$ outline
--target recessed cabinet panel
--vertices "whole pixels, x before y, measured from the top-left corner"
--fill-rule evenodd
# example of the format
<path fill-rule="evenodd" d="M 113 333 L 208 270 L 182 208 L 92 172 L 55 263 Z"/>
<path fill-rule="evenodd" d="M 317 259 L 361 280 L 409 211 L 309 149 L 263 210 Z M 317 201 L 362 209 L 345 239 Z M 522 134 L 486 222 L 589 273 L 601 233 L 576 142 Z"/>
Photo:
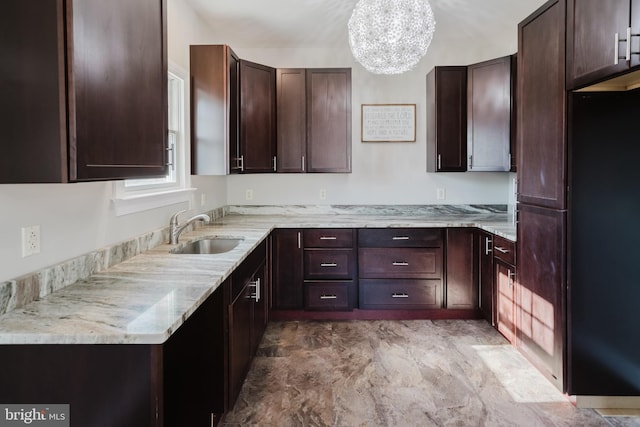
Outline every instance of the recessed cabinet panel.
<path fill-rule="evenodd" d="M 442 250 L 439 248 L 361 248 L 359 251 L 360 277 L 365 278 L 440 278 L 442 273 Z"/>
<path fill-rule="evenodd" d="M 355 264 L 353 249 L 310 249 L 304 251 L 305 279 L 351 279 L 354 275 Z"/>
<path fill-rule="evenodd" d="M 304 172 L 306 167 L 306 71 L 303 67 L 295 69 L 277 69 L 276 73 L 277 103 L 277 172 Z"/>
<path fill-rule="evenodd" d="M 307 82 L 307 152 L 308 172 L 351 172 L 351 69 L 330 69 L 308 69 L 306 74 Z"/>
<path fill-rule="evenodd" d="M 476 247 L 476 234 L 474 228 L 450 228 L 446 230 L 446 279 L 446 308 L 453 309 L 474 309 L 478 307 L 478 293 Z"/>

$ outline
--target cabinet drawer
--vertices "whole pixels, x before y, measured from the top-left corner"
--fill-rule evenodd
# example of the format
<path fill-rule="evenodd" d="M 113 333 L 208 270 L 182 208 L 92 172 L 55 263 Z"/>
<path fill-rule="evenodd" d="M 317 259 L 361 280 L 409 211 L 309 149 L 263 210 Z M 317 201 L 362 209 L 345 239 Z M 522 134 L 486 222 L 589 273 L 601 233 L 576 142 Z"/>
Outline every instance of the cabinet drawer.
<path fill-rule="evenodd" d="M 312 249 L 304 251 L 304 275 L 305 279 L 352 279 L 354 276 L 354 269 L 355 265 L 353 249 Z"/>
<path fill-rule="evenodd" d="M 440 279 L 442 276 L 442 248 L 365 248 L 359 250 L 359 261 L 360 277 L 365 278 L 435 278 Z"/>
<path fill-rule="evenodd" d="M 432 280 L 400 280 L 402 279 L 390 280 L 370 279 L 360 281 L 359 289 L 360 295 L 360 308 L 365 309 L 436 309 L 442 307 L 442 281 L 434 279 Z"/>
<path fill-rule="evenodd" d="M 516 256 L 516 247 L 515 242 L 511 241 L 499 236 L 494 235 L 493 242 L 493 247 L 494 257 L 508 264 L 515 266 Z"/>
<path fill-rule="evenodd" d="M 345 248 L 349 248 L 353 247 L 353 229 L 305 229 L 303 232 L 303 242 L 305 248 L 333 248 L 338 247 Z"/>
<path fill-rule="evenodd" d="M 408 228 L 385 228 L 381 229 L 358 229 L 358 241 L 359 247 L 442 247 L 442 230 L 438 228 L 430 229 Z"/>
<path fill-rule="evenodd" d="M 355 288 L 353 282 L 305 282 L 305 308 L 309 310 L 348 310 L 352 309 L 355 302 Z"/>

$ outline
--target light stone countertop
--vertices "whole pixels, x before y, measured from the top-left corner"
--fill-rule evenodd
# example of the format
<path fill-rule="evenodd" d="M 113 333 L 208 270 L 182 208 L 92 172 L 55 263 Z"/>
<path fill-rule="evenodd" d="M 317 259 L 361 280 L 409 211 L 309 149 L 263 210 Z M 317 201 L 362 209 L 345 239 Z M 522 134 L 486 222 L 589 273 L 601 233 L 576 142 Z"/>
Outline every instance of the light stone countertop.
<path fill-rule="evenodd" d="M 179 245 L 163 244 L 53 293 L 40 300 L 0 316 L 0 344 L 161 344 L 214 292 L 255 247 L 259 245 L 274 228 L 306 228 L 427 227 L 476 227 L 512 240 L 516 238 L 515 226 L 504 213 L 498 213 L 414 216 L 406 215 L 310 214 L 253 215 L 237 212 L 194 231 L 182 233 Z M 228 253 L 210 255 L 185 255 L 171 254 L 170 250 L 182 244 L 208 236 L 231 237 L 243 237 L 242 243 Z"/>

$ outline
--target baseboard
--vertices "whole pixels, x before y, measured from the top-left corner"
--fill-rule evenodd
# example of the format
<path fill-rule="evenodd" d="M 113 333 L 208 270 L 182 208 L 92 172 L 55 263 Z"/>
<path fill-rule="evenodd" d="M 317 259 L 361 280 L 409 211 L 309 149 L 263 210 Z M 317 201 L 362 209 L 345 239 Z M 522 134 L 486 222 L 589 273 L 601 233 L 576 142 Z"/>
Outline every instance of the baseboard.
<path fill-rule="evenodd" d="M 640 396 L 575 396 L 576 406 L 579 408 L 592 408 L 605 410 L 610 409 L 625 409 L 640 410 Z"/>

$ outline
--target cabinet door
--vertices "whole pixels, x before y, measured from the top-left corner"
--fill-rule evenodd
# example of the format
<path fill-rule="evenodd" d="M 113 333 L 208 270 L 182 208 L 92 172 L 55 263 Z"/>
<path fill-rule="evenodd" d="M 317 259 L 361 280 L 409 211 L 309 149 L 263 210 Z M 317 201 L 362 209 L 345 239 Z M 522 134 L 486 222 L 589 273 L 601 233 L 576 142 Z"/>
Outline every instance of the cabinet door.
<path fill-rule="evenodd" d="M 277 106 L 277 172 L 304 172 L 306 168 L 305 164 L 306 150 L 306 69 L 277 69 L 276 74 Z"/>
<path fill-rule="evenodd" d="M 307 156 L 308 172 L 351 172 L 351 68 L 343 69 L 308 69 L 306 74 L 307 82 Z"/>
<path fill-rule="evenodd" d="M 276 107 L 275 92 L 275 69 L 262 65 L 243 60 L 240 61 L 240 171 L 246 173 L 275 172 L 274 159 L 276 155 L 276 120 L 275 111 Z"/>
<path fill-rule="evenodd" d="M 467 107 L 467 141 L 468 171 L 509 171 L 511 167 L 510 154 L 511 128 L 511 85 L 511 56 L 501 58 L 472 65 L 468 67 Z"/>
<path fill-rule="evenodd" d="M 563 369 L 565 341 L 566 253 L 565 235 L 566 231 L 566 212 L 524 205 L 519 205 L 517 246 L 518 296 L 519 323 L 518 344 L 520 349 L 559 389 L 564 390 Z"/>
<path fill-rule="evenodd" d="M 302 231 L 298 229 L 278 229 L 273 232 L 272 247 L 272 308 L 283 310 L 299 310 L 303 309 L 303 261 L 302 238 Z"/>
<path fill-rule="evenodd" d="M 478 233 L 479 241 L 478 250 L 479 266 L 480 305 L 480 309 L 484 318 L 493 325 L 495 325 L 494 304 L 495 306 L 493 268 L 493 260 L 492 235 L 484 232 Z"/>
<path fill-rule="evenodd" d="M 253 345 L 252 340 L 253 319 L 254 289 L 250 287 L 247 281 L 238 296 L 229 306 L 229 389 L 229 405 L 232 407 L 237 398 L 240 391 L 251 362 Z"/>
<path fill-rule="evenodd" d="M 225 317 L 228 300 L 226 295 L 228 282 L 224 283 L 207 299 L 167 341 L 163 346 L 164 410 L 164 425 L 209 425 L 212 414 L 220 416 L 226 412 L 225 402 L 226 388 L 225 360 L 224 353 L 220 349 L 226 347 L 225 335 L 226 327 Z"/>
<path fill-rule="evenodd" d="M 497 309 L 496 312 L 496 327 L 512 344 L 516 345 L 516 303 L 515 280 L 515 272 L 513 267 L 496 259 L 494 265 L 495 281 Z"/>
<path fill-rule="evenodd" d="M 565 64 L 565 1 L 549 2 L 535 14 L 519 24 L 518 75 L 518 202 L 560 209 L 565 209 L 566 149 L 566 119 Z"/>
<path fill-rule="evenodd" d="M 427 172 L 466 172 L 467 156 L 467 67 L 461 66 L 448 66 L 446 67 L 435 67 L 427 76 Z"/>
<path fill-rule="evenodd" d="M 570 88 L 575 88 L 589 84 L 623 71 L 629 68 L 629 62 L 626 58 L 628 44 L 627 40 L 627 30 L 630 26 L 631 0 L 568 0 L 567 9 L 567 83 Z M 616 44 L 616 35 L 621 41 Z"/>
<path fill-rule="evenodd" d="M 446 292 L 446 308 L 453 309 L 477 309 L 478 305 L 478 292 L 476 247 L 475 230 L 471 228 L 451 228 L 446 231 L 446 280 L 445 284 Z"/>
<path fill-rule="evenodd" d="M 199 175 L 222 175 L 237 171 L 239 151 L 238 126 L 238 58 L 227 45 L 190 45 L 191 107 L 191 173 Z"/>
<path fill-rule="evenodd" d="M 71 34 L 67 37 L 69 53 L 72 63 L 68 65 L 69 115 L 70 179 L 80 181 L 166 175 L 167 107 L 166 2 L 161 0 L 151 1 L 130 1 L 74 0 L 67 2 L 68 16 L 72 16 Z"/>

